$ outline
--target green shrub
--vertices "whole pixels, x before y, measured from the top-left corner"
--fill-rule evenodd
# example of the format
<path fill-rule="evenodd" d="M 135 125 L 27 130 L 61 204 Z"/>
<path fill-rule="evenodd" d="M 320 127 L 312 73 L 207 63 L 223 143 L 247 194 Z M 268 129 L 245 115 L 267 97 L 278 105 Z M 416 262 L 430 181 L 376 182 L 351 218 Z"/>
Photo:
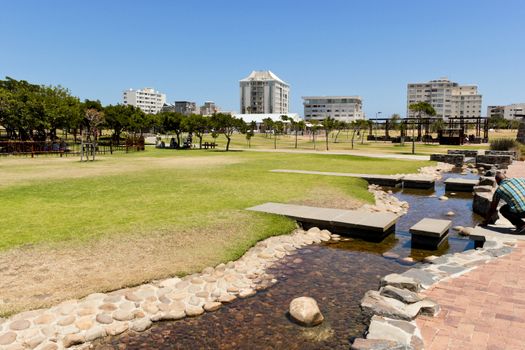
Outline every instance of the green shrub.
<path fill-rule="evenodd" d="M 490 144 L 490 150 L 503 151 L 510 151 L 508 150 L 518 149 L 519 147 L 518 142 L 513 139 L 507 138 L 503 138 L 501 139 L 496 139 L 491 141 Z"/>

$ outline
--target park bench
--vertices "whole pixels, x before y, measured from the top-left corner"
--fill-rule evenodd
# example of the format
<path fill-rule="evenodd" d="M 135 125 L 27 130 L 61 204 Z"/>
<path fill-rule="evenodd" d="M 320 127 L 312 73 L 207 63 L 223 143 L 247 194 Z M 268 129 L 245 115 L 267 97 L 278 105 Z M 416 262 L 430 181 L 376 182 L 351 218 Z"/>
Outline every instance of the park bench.
<path fill-rule="evenodd" d="M 217 147 L 219 145 L 214 142 L 204 142 L 203 144 L 203 148 L 206 149 L 211 148 L 209 149 L 213 149 Z"/>

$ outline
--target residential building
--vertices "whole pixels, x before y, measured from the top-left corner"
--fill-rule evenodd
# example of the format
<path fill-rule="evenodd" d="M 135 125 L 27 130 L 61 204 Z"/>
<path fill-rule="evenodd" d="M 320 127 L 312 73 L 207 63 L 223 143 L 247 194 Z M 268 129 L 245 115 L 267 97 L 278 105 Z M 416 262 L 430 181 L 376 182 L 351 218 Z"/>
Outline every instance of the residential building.
<path fill-rule="evenodd" d="M 350 122 L 359 119 L 363 119 L 364 115 L 362 109 L 362 99 L 358 96 L 303 96 L 304 113 L 305 120 L 322 120 L 328 117 L 341 121 Z"/>
<path fill-rule="evenodd" d="M 187 101 L 175 101 L 174 106 L 174 108 L 175 112 L 180 113 L 186 115 L 197 114 L 197 106 L 195 102 Z"/>
<path fill-rule="evenodd" d="M 214 102 L 210 101 L 206 101 L 205 103 L 204 101 L 204 105 L 200 106 L 200 114 L 203 115 L 211 115 L 215 113 L 219 112 L 220 109 L 216 105 Z"/>
<path fill-rule="evenodd" d="M 123 92 L 123 105 L 131 105 L 139 108 L 146 113 L 153 114 L 157 113 L 161 110 L 165 103 L 166 99 L 166 95 L 157 91 L 152 88 L 145 88 L 141 90 L 136 90 L 130 89 Z"/>
<path fill-rule="evenodd" d="M 407 116 L 411 117 L 416 116 L 414 112 L 410 111 L 409 105 L 413 103 L 424 102 L 430 103 L 436 111 L 436 115 L 445 119 L 460 117 L 472 118 L 481 116 L 482 95 L 478 93 L 477 85 L 461 85 L 444 78 L 423 83 L 409 83 L 407 86 Z"/>
<path fill-rule="evenodd" d="M 516 119 L 516 116 L 520 116 L 525 115 L 525 103 L 519 103 L 515 104 L 512 104 L 504 106 L 487 106 L 487 117 L 500 116 L 508 120 Z"/>
<path fill-rule="evenodd" d="M 271 114 L 287 114 L 289 109 L 289 92 L 290 88 L 288 84 L 283 81 L 270 71 L 252 71 L 250 75 L 244 79 L 240 80 L 240 109 L 241 113 L 256 114 L 264 113 Z"/>

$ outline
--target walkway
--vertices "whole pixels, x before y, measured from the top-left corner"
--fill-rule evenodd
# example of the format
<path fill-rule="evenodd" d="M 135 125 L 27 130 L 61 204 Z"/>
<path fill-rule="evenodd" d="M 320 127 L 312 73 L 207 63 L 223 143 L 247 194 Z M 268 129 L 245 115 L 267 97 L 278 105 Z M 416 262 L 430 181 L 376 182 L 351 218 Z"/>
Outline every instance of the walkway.
<path fill-rule="evenodd" d="M 427 161 L 430 160 L 430 155 L 422 155 L 400 154 L 378 153 L 373 153 L 360 151 L 344 150 L 330 151 L 316 150 L 282 149 L 258 149 L 232 148 L 232 150 L 240 151 L 263 152 L 286 153 L 309 154 L 332 155 L 346 155 L 376 158 L 398 159 L 409 160 Z"/>
<path fill-rule="evenodd" d="M 441 282 L 424 292 L 426 296 L 437 301 L 441 307 L 441 312 L 435 317 L 422 316 L 417 319 L 424 341 L 425 349 L 429 350 L 462 349 L 473 349 L 508 350 L 525 348 L 525 340 L 521 337 L 525 329 L 525 237 L 511 236 L 519 239 L 517 246 L 513 252 L 479 267 L 468 273 L 456 278 Z M 514 162 L 507 171 L 507 175 L 511 177 L 525 177 L 525 162 Z"/>

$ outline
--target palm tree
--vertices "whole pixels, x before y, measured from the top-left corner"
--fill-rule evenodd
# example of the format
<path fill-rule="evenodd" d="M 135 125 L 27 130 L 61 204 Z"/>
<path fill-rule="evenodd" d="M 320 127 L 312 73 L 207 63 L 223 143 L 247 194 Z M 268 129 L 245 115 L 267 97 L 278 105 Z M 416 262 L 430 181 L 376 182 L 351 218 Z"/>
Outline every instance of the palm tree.
<path fill-rule="evenodd" d="M 430 103 L 426 102 L 417 102 L 419 103 L 414 103 L 409 105 L 409 110 L 415 113 L 419 123 L 420 123 L 422 115 L 426 115 L 431 116 L 437 115 L 435 110 Z M 412 154 L 415 154 L 415 125 L 413 122 L 412 135 Z"/>

